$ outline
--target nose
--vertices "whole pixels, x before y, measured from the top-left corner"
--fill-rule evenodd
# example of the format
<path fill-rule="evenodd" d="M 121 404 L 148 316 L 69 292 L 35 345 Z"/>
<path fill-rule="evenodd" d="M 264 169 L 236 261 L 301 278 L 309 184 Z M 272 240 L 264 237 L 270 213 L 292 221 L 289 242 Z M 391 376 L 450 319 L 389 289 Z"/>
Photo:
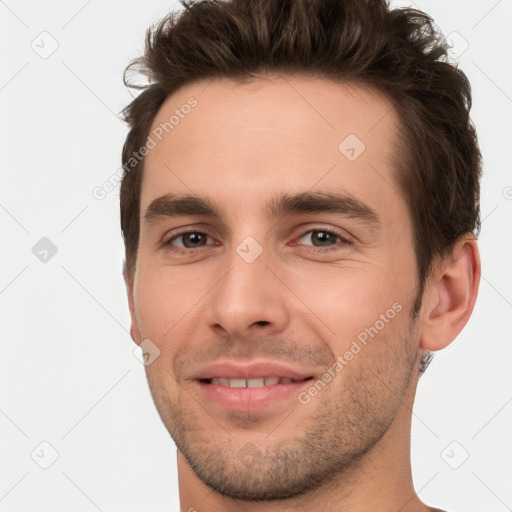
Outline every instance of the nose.
<path fill-rule="evenodd" d="M 269 260 L 265 251 L 254 261 L 248 262 L 233 249 L 232 253 L 222 262 L 222 271 L 215 277 L 216 283 L 208 297 L 208 303 L 206 317 L 209 327 L 215 331 L 218 335 L 240 339 L 250 336 L 268 335 L 275 335 L 285 330 L 288 325 L 290 316 L 286 303 L 286 288 L 276 276 L 279 273 L 269 267 Z"/>

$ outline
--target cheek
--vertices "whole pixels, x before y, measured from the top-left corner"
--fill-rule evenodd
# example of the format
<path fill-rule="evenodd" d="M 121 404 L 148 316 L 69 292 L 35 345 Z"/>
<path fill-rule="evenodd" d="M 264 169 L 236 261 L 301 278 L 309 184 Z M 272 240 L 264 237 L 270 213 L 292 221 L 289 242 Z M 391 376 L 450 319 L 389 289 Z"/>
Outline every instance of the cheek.
<path fill-rule="evenodd" d="M 319 267 L 313 272 L 303 271 L 300 276 L 295 276 L 296 292 L 310 313 L 305 316 L 313 322 L 320 322 L 327 327 L 328 337 L 332 339 L 333 349 L 338 354 L 343 353 L 354 339 L 358 339 L 363 342 L 372 339 L 379 339 L 384 332 L 389 333 L 405 322 L 410 300 L 408 296 L 409 284 L 404 279 L 400 280 L 396 275 L 374 265 L 358 265 L 354 264 L 343 268 Z M 297 307 L 303 307 L 297 303 Z"/>
<path fill-rule="evenodd" d="M 179 340 L 187 339 L 182 329 L 185 323 L 183 320 L 187 289 L 181 284 L 177 285 L 163 274 L 162 269 L 146 269 L 139 267 L 138 282 L 135 292 L 135 303 L 139 328 L 143 339 L 148 339 L 158 347 L 159 353 L 157 358 L 150 364 L 144 367 L 153 399 L 162 418 L 169 415 L 176 400 L 177 392 L 172 363 L 180 347 Z"/>
<path fill-rule="evenodd" d="M 137 277 L 137 285 L 135 291 L 135 304 L 139 326 L 142 334 L 149 339 L 163 340 L 180 320 L 193 306 L 198 300 L 196 286 L 190 284 L 190 279 L 171 278 L 170 272 L 165 269 L 149 269 L 146 271 L 141 269 Z"/>

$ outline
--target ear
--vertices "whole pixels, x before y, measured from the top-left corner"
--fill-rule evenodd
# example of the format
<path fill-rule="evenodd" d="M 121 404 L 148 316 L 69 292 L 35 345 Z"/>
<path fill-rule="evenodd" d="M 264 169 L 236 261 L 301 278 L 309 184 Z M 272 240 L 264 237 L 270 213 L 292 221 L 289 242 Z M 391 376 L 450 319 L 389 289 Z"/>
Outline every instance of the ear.
<path fill-rule="evenodd" d="M 142 342 L 139 329 L 136 318 L 135 306 L 134 297 L 134 276 L 130 275 L 129 274 L 126 269 L 126 264 L 123 270 L 123 276 L 125 283 L 127 294 L 128 301 L 131 320 L 130 333 L 132 339 L 138 346 Z"/>
<path fill-rule="evenodd" d="M 438 263 L 427 283 L 424 306 L 422 310 L 422 326 L 420 344 L 425 350 L 436 351 L 444 348 L 450 344 L 463 329 L 472 313 L 477 296 L 480 281 L 481 265 L 477 242 L 473 234 L 466 234 L 455 243 L 452 253 Z"/>

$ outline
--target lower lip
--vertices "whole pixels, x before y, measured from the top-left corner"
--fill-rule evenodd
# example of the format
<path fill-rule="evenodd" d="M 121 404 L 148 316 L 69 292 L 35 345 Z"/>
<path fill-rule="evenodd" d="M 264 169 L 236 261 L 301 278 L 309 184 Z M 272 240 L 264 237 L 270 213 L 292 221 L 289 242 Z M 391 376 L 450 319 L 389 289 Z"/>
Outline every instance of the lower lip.
<path fill-rule="evenodd" d="M 242 411 L 246 412 L 259 411 L 266 409 L 271 405 L 296 396 L 305 386 L 309 385 L 311 378 L 303 381 L 271 385 L 253 388 L 235 388 L 207 383 L 203 381 L 196 381 L 207 401 L 215 403 L 225 409 L 233 411 Z"/>

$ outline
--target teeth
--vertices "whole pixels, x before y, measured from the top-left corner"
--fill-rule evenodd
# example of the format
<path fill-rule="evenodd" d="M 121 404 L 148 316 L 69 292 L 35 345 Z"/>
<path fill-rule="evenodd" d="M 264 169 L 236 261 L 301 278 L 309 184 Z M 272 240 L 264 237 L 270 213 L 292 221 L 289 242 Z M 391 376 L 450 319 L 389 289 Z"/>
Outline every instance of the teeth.
<path fill-rule="evenodd" d="M 244 379 L 229 379 L 229 386 L 232 387 L 236 388 L 247 387 L 247 381 Z"/>
<path fill-rule="evenodd" d="M 247 387 L 260 387 L 264 386 L 264 378 L 253 378 L 247 380 Z"/>
<path fill-rule="evenodd" d="M 264 378 L 252 378 L 248 380 L 244 379 L 212 378 L 211 380 L 211 384 L 237 388 L 250 387 L 248 388 L 260 387 L 282 383 L 290 383 L 295 381 L 290 378 L 268 377 Z"/>
<path fill-rule="evenodd" d="M 229 379 L 225 378 L 214 378 L 216 379 L 211 379 L 212 384 L 215 384 L 225 386 L 229 386 L 230 384 Z"/>

